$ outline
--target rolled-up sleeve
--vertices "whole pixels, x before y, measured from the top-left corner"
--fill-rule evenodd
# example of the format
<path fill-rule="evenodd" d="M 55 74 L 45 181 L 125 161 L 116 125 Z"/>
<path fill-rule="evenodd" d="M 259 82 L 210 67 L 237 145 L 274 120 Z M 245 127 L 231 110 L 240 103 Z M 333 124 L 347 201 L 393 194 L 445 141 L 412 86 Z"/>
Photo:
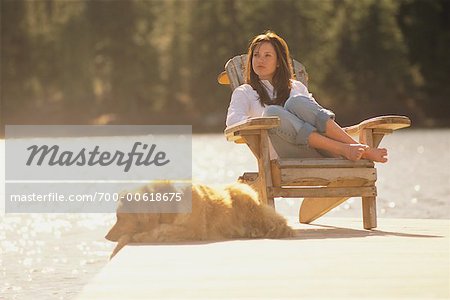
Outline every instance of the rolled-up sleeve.
<path fill-rule="evenodd" d="M 292 83 L 292 87 L 291 96 L 300 95 L 307 97 L 312 98 L 312 94 L 310 93 L 305 85 L 299 81 L 293 80 Z"/>
<path fill-rule="evenodd" d="M 235 124 L 250 117 L 250 103 L 248 98 L 243 88 L 239 87 L 233 91 L 228 109 L 226 121 L 226 125 L 227 127 L 231 125 Z"/>

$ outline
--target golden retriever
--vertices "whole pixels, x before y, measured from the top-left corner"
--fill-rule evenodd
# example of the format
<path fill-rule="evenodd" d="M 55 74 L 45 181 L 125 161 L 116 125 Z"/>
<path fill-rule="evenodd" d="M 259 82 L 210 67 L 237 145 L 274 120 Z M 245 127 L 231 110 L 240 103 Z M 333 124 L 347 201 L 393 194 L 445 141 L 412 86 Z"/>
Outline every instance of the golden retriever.
<path fill-rule="evenodd" d="M 216 241 L 240 238 L 283 238 L 292 236 L 293 232 L 284 218 L 276 213 L 274 209 L 259 202 L 257 193 L 248 184 L 236 183 L 220 188 L 214 188 L 206 185 L 194 184 L 188 187 L 192 189 L 192 213 L 153 213 L 131 212 L 125 212 L 125 206 L 130 202 L 120 201 L 117 211 L 117 222 L 106 235 L 106 239 L 118 242 L 111 255 L 111 259 L 125 245 L 132 242 L 139 243 L 194 241 Z M 171 184 L 167 182 L 150 184 L 139 189 L 138 193 L 149 193 L 157 191 L 175 190 Z"/>

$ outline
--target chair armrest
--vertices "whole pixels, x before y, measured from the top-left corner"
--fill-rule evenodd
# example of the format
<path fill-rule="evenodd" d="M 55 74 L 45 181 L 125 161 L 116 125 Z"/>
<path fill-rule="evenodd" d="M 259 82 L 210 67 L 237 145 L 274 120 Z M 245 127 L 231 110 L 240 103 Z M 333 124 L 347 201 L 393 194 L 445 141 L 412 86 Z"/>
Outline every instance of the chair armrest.
<path fill-rule="evenodd" d="M 245 143 L 241 138 L 243 134 L 259 134 L 260 130 L 265 130 L 279 126 L 281 120 L 277 117 L 257 117 L 253 118 L 250 118 L 237 123 L 227 127 L 224 131 L 227 141 L 232 141 L 236 143 Z"/>
<path fill-rule="evenodd" d="M 355 135 L 359 134 L 362 130 L 367 129 L 376 129 L 385 132 L 386 134 L 398 129 L 409 127 L 411 124 L 410 118 L 403 116 L 397 116 L 393 115 L 391 116 L 382 116 L 369 119 L 363 121 L 359 124 L 344 128 L 345 131 L 350 135 Z"/>
<path fill-rule="evenodd" d="M 280 122 L 279 117 L 256 117 L 247 119 L 227 127 L 224 131 L 227 141 L 231 141 L 237 143 L 244 143 L 242 136 L 244 134 L 258 134 L 261 129 L 265 130 L 279 126 Z M 403 116 L 381 116 L 362 121 L 358 124 L 343 129 L 350 135 L 358 135 L 363 129 L 377 129 L 386 133 L 386 134 L 398 129 L 409 127 L 411 123 L 410 118 Z"/>

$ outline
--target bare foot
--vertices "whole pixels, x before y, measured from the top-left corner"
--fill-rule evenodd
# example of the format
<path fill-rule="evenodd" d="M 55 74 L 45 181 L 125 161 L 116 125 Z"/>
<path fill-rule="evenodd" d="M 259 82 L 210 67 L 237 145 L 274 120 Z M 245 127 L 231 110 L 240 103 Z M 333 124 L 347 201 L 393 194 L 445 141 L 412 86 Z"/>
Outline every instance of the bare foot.
<path fill-rule="evenodd" d="M 362 158 L 363 154 L 370 148 L 366 145 L 360 144 L 345 144 L 345 146 L 343 150 L 343 156 L 347 159 L 352 161 L 356 161 Z"/>
<path fill-rule="evenodd" d="M 375 162 L 379 162 L 384 163 L 388 161 L 387 157 L 386 157 L 388 153 L 387 154 L 387 149 L 383 148 L 369 148 L 363 153 L 362 158 L 363 158 L 371 160 Z"/>

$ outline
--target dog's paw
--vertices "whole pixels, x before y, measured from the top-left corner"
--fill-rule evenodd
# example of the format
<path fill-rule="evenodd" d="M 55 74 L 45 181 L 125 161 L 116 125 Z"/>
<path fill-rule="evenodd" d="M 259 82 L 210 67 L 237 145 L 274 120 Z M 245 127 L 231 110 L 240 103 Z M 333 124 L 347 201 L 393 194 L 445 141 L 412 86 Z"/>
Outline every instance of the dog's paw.
<path fill-rule="evenodd" d="M 110 256 L 110 260 L 111 259 L 126 245 L 131 242 L 132 238 L 132 235 L 130 234 L 125 234 L 127 235 L 122 235 L 118 240 L 118 242 L 115 248 Z"/>

